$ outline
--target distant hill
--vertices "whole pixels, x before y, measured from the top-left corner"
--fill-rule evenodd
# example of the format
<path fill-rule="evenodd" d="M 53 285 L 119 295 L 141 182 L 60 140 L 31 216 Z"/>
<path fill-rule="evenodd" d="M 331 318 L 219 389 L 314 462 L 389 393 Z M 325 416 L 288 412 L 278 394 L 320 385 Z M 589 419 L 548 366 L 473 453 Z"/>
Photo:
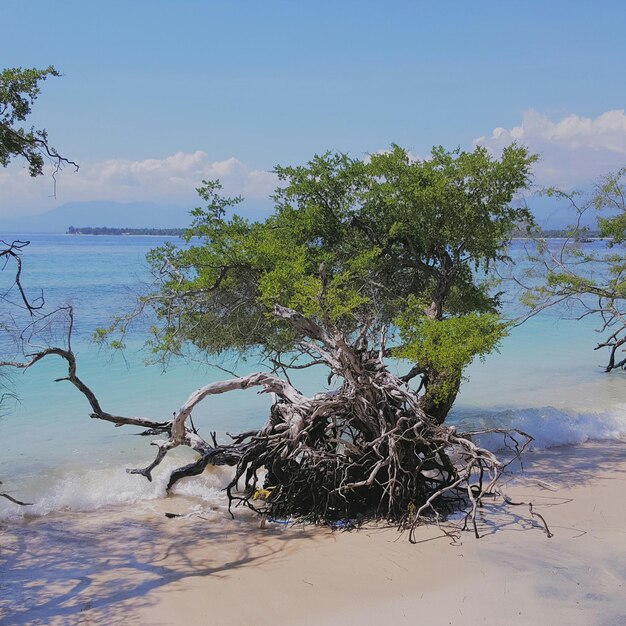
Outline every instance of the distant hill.
<path fill-rule="evenodd" d="M 189 214 L 189 207 L 166 206 L 151 202 L 120 203 L 108 201 L 92 201 L 67 203 L 43 214 L 20 217 L 4 218 L 0 217 L 0 232 L 66 233 L 69 225 L 86 224 L 115 228 L 122 224 L 127 228 L 152 228 L 165 229 L 186 227 L 191 221 Z"/>
<path fill-rule="evenodd" d="M 89 225 L 93 228 L 100 227 L 132 229 L 178 229 L 185 228 L 192 222 L 189 213 L 192 206 L 171 206 L 148 202 L 121 203 L 110 201 L 88 201 L 67 203 L 43 214 L 20 217 L 4 218 L 0 215 L 0 234 L 5 233 L 65 233 L 70 225 L 78 228 L 82 225 Z M 562 203 L 555 203 L 552 198 L 531 198 L 531 204 L 539 226 L 546 231 L 560 230 L 573 219 L 571 210 Z M 271 212 L 271 203 L 254 201 L 249 203 L 246 201 L 236 209 L 239 214 L 255 219 L 263 218 Z M 595 214 L 589 214 L 586 226 L 595 227 Z"/>

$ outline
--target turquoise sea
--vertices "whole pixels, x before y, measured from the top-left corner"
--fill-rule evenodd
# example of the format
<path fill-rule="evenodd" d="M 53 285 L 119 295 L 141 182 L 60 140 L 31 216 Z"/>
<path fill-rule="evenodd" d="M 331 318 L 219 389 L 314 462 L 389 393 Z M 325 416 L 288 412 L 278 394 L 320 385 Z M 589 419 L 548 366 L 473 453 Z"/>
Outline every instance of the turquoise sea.
<path fill-rule="evenodd" d="M 187 450 L 177 449 L 158 471 L 152 484 L 141 476 L 127 474 L 124 468 L 146 466 L 154 456 L 149 437 L 135 436 L 133 430 L 90 419 L 88 402 L 67 383 L 52 381 L 64 375 L 62 360 L 52 358 L 14 376 L 14 385 L 21 402 L 7 407 L 0 419 L 0 477 L 4 488 L 15 496 L 34 503 L 29 507 L 18 507 L 0 498 L 0 519 L 14 519 L 26 515 L 41 515 L 58 510 L 91 510 L 107 505 L 126 505 L 163 498 L 170 468 L 193 456 Z M 521 428 L 535 437 L 535 449 L 582 442 L 591 439 L 626 439 L 626 373 L 602 373 L 605 354 L 594 352 L 597 319 L 587 318 L 581 321 L 562 318 L 563 311 L 548 311 L 517 327 L 503 343 L 499 352 L 471 365 L 450 421 L 465 426 L 507 426 Z M 166 238 L 148 237 L 2 234 L 2 239 L 27 239 L 31 242 L 24 254 L 24 282 L 32 295 L 43 289 L 49 306 L 70 302 L 75 307 L 76 325 L 74 348 L 78 356 L 79 376 L 95 390 L 105 410 L 125 415 L 141 415 L 164 419 L 171 415 L 193 390 L 207 382 L 229 376 L 219 369 L 174 362 L 164 373 L 159 365 L 144 366 L 143 338 L 139 330 L 129 337 L 124 357 L 100 350 L 89 341 L 94 327 L 106 324 L 112 315 L 131 308 L 134 296 L 149 278 L 144 255 Z M 194 422 L 205 435 L 214 430 L 220 435 L 261 425 L 269 405 L 269 398 L 249 390 L 211 398 L 194 411 Z M 224 472 L 216 471 L 179 482 L 176 492 L 216 504 L 223 501 Z M 325 385 L 322 372 L 308 372 L 295 380 L 304 393 L 313 393 Z M 523 258 L 522 242 L 513 242 L 511 256 L 521 263 Z M 264 364 L 250 362 L 239 364 L 239 374 L 258 369 Z M 513 316 L 519 313 L 512 291 L 505 313 Z M 0 291 L 10 279 L 7 272 L 0 273 Z"/>

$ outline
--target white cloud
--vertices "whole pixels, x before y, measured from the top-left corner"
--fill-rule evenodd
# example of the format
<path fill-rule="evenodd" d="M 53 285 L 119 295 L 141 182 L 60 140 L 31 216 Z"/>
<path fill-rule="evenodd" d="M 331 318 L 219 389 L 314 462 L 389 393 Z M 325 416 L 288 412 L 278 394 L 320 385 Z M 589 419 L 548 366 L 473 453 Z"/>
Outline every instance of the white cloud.
<path fill-rule="evenodd" d="M 532 151 L 540 154 L 541 160 L 535 167 L 536 182 L 540 185 L 580 186 L 601 175 L 626 165 L 626 114 L 623 110 L 610 110 L 594 118 L 584 117 L 572 114 L 554 122 L 545 115 L 531 109 L 523 113 L 521 124 L 509 129 L 498 127 L 494 128 L 490 136 L 479 137 L 474 140 L 474 144 L 484 145 L 496 153 L 514 141 L 527 146 Z"/>
<path fill-rule="evenodd" d="M 160 203 L 183 204 L 192 203 L 196 197 L 195 189 L 203 180 L 219 178 L 224 187 L 224 193 L 231 195 L 242 195 L 251 200 L 266 199 L 276 186 L 278 178 L 270 172 L 251 168 L 234 157 L 219 161 L 211 161 L 204 151 L 190 153 L 179 152 L 162 159 L 148 159 L 140 161 L 121 159 L 112 159 L 102 162 L 82 164 L 78 173 L 67 167 L 58 177 L 57 198 L 52 198 L 53 183 L 48 175 L 34 179 L 30 178 L 25 168 L 13 164 L 8 168 L 0 170 L 0 217 L 41 213 L 66 202 L 96 200 L 110 200 L 122 202 L 151 201 Z"/>
<path fill-rule="evenodd" d="M 250 200 L 266 200 L 276 187 L 278 179 L 270 172 L 252 168 L 234 157 L 212 162 L 204 151 L 191 153 L 179 152 L 162 159 L 131 160 L 115 159 L 93 163 L 82 163 L 78 173 L 67 167 L 59 177 L 56 199 L 52 198 L 53 184 L 49 176 L 32 179 L 21 165 L 16 163 L 0 171 L 0 217 L 41 213 L 66 202 L 96 200 L 110 200 L 122 202 L 149 201 L 167 204 L 192 206 L 196 198 L 195 188 L 205 179 L 220 178 L 226 194 L 241 195 Z M 610 110 L 594 118 L 572 114 L 555 121 L 531 108 L 523 114 L 520 124 L 511 128 L 495 127 L 489 136 L 478 137 L 473 143 L 486 146 L 495 153 L 513 141 L 518 141 L 541 155 L 541 161 L 535 166 L 536 184 L 541 185 L 581 186 L 600 175 L 626 165 L 626 114 L 624 110 Z"/>

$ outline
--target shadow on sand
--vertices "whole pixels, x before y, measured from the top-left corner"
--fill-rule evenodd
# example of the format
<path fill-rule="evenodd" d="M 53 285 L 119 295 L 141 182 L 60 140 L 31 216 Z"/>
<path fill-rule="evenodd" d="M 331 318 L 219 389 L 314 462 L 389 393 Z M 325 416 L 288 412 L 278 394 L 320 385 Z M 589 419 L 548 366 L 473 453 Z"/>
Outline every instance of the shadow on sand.
<path fill-rule="evenodd" d="M 601 477 L 605 478 L 624 479 L 626 472 L 622 465 L 626 459 L 626 442 L 616 441 L 592 441 L 582 445 L 567 445 L 538 451 L 528 455 L 525 460 L 524 467 L 528 476 L 534 479 L 545 481 L 557 487 L 570 488 Z M 606 476 L 609 472 L 613 476 Z"/>
<path fill-rule="evenodd" d="M 183 579 L 198 577 L 222 577 L 243 566 L 257 566 L 270 560 L 283 559 L 299 543 L 313 539 L 315 534 L 294 530 L 260 529 L 248 519 L 231 521 L 214 514 L 216 520 L 196 517 L 168 520 L 163 515 L 137 516 L 125 509 L 121 512 L 67 513 L 19 524 L 6 525 L 0 528 L 1 553 L 0 562 L 0 623 L 8 625 L 138 624 L 136 610 L 148 604 L 147 593 Z"/>
<path fill-rule="evenodd" d="M 569 445 L 527 453 L 523 458 L 523 466 L 516 461 L 509 466 L 499 489 L 504 494 L 512 495 L 512 501 L 521 504 L 511 506 L 498 497 L 491 503 L 488 499 L 478 517 L 480 537 L 508 531 L 526 531 L 533 528 L 545 533 L 547 529 L 564 528 L 554 525 L 550 511 L 555 507 L 564 507 L 573 501 L 567 490 L 579 486 L 591 486 L 597 481 L 624 481 L 626 477 L 626 442 L 610 441 L 606 442 L 588 442 L 582 445 Z M 568 527 L 574 537 L 585 534 L 585 530 Z M 533 506 L 532 511 L 544 517 L 534 516 L 528 506 L 529 501 Z M 621 491 L 621 486 L 616 483 L 616 489 Z"/>

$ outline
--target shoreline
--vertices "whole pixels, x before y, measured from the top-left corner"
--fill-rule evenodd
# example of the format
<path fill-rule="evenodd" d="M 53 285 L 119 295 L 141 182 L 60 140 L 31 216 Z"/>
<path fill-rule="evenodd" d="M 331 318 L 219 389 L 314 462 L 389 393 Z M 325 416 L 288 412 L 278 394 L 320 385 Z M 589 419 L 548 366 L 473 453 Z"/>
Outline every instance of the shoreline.
<path fill-rule="evenodd" d="M 525 471 L 507 476 L 501 488 L 515 501 L 534 501 L 534 511 L 544 516 L 554 536 L 550 540 L 525 506 L 488 505 L 479 527 L 483 537 L 477 541 L 471 532 L 463 532 L 459 543 L 452 542 L 435 526 L 421 526 L 415 546 L 395 530 L 371 526 L 351 533 L 306 526 L 259 528 L 258 519 L 244 512 L 233 521 L 217 506 L 182 518 L 166 519 L 163 512 L 188 513 L 193 500 L 175 497 L 146 506 L 110 508 L 89 513 L 61 513 L 17 523 L 0 524 L 2 543 L 0 563 L 0 615 L 6 624 L 139 624 L 149 626 L 169 624 L 372 624 L 384 621 L 400 624 L 428 623 L 433 624 L 625 624 L 626 556 L 626 502 L 622 496 L 626 483 L 626 442 L 595 442 L 540 451 L 526 457 Z"/>

